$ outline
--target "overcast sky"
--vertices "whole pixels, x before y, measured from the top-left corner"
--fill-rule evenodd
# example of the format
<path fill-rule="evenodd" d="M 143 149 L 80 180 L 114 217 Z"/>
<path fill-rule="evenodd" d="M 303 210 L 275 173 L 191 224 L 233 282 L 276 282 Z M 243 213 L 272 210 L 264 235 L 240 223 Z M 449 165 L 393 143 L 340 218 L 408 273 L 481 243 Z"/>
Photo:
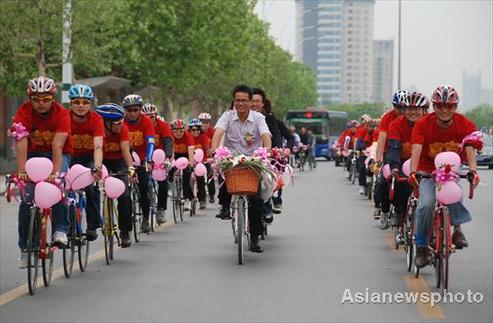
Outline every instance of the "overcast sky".
<path fill-rule="evenodd" d="M 436 86 L 443 83 L 451 84 L 461 91 L 462 87 L 462 71 L 465 70 L 470 73 L 475 73 L 480 70 L 482 74 L 482 88 L 493 88 L 493 0 L 474 1 L 470 0 L 440 0 L 436 1 L 428 0 L 403 0 L 402 5 L 402 87 L 415 86 L 429 95 Z M 294 0 L 259 0 L 256 9 L 258 16 L 271 24 L 270 33 L 279 45 L 293 54 L 295 43 Z M 395 39 L 394 57 L 397 64 L 398 14 L 398 0 L 377 0 L 374 9 L 374 39 Z M 398 86 L 395 75 L 394 80 L 394 87 Z"/>

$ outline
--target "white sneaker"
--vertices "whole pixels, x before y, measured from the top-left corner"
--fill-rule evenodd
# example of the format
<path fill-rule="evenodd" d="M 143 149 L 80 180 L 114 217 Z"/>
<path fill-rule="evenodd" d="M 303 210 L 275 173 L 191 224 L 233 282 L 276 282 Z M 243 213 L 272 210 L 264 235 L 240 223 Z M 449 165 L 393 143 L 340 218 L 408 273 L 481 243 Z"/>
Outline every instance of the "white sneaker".
<path fill-rule="evenodd" d="M 359 194 L 361 195 L 365 195 L 365 188 L 360 186 L 359 190 Z"/>
<path fill-rule="evenodd" d="M 165 210 L 163 209 L 158 209 L 156 218 L 158 223 L 160 223 L 161 224 L 166 222 L 165 214 Z"/>
<path fill-rule="evenodd" d="M 26 251 L 21 251 L 20 257 L 18 259 L 18 267 L 19 269 L 23 269 L 27 268 L 28 264 L 28 252 Z"/>
<path fill-rule="evenodd" d="M 191 201 L 189 200 L 185 200 L 184 206 L 184 210 L 186 211 L 191 209 Z"/>
<path fill-rule="evenodd" d="M 54 234 L 54 238 L 53 239 L 55 244 L 57 244 L 65 246 L 68 244 L 68 239 L 66 233 L 58 231 L 57 230 Z"/>

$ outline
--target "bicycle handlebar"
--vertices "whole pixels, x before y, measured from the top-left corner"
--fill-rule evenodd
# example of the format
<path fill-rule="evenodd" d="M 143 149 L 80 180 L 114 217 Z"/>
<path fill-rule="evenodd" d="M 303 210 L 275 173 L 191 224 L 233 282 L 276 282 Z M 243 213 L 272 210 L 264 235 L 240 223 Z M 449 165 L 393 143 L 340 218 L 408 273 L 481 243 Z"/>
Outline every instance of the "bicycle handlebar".
<path fill-rule="evenodd" d="M 457 174 L 459 178 L 466 179 L 469 183 L 469 199 L 473 199 L 474 195 L 474 187 L 473 185 L 474 175 L 471 171 L 466 174 Z M 431 179 L 435 177 L 431 174 L 426 173 L 416 172 L 416 177 L 418 181 L 419 181 L 424 178 L 429 178 Z"/>

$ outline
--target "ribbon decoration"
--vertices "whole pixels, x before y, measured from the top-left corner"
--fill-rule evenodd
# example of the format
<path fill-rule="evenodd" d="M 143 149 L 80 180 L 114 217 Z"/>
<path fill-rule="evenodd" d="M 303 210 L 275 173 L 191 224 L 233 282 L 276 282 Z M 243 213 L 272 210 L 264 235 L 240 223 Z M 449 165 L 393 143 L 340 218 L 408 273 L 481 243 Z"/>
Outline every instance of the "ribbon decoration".
<path fill-rule="evenodd" d="M 260 158 L 260 159 L 264 159 L 268 158 L 269 153 L 268 152 L 267 148 L 261 147 L 254 151 L 254 156 Z"/>
<path fill-rule="evenodd" d="M 475 131 L 470 134 L 463 138 L 463 139 L 460 145 L 460 148 L 461 152 L 464 148 L 464 144 L 469 144 L 473 146 L 477 149 L 481 149 L 483 146 L 483 139 L 482 141 L 484 134 L 480 131 Z"/>
<path fill-rule="evenodd" d="M 230 151 L 227 147 L 220 147 L 216 149 L 215 153 L 215 157 L 220 159 L 225 158 L 231 157 L 232 155 Z"/>
<path fill-rule="evenodd" d="M 166 168 L 165 164 L 163 163 L 157 163 L 153 164 L 153 170 L 160 169 L 165 170 Z"/>
<path fill-rule="evenodd" d="M 15 142 L 22 139 L 23 138 L 29 136 L 29 131 L 28 133 L 27 128 L 21 123 L 17 123 L 15 121 L 7 132 L 7 135 L 15 139 L 16 140 L 12 142 L 12 147 L 11 147 L 14 151 L 15 147 Z"/>
<path fill-rule="evenodd" d="M 448 164 L 443 167 L 441 167 L 432 172 L 432 176 L 433 174 L 436 182 L 441 185 L 445 182 L 452 181 L 453 181 L 457 182 L 459 178 L 459 175 L 452 171 L 451 166 L 452 165 Z"/>

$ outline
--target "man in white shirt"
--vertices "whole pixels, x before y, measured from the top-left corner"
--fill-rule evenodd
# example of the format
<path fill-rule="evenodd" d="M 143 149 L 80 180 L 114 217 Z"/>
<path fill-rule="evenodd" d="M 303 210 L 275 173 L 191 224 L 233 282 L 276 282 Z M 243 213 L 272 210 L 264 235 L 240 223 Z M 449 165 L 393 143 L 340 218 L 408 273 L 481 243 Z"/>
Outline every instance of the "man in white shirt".
<path fill-rule="evenodd" d="M 270 150 L 272 145 L 271 136 L 263 115 L 250 109 L 252 97 L 252 90 L 248 86 L 242 85 L 238 85 L 233 89 L 234 109 L 225 112 L 216 123 L 215 130 L 211 145 L 212 151 L 218 148 L 224 134 L 224 141 L 223 145 L 229 149 L 233 154 L 243 154 L 248 156 L 253 155 L 254 151 L 260 147 L 265 147 Z M 249 197 L 249 208 L 248 212 L 251 241 L 251 251 L 256 252 L 264 252 L 258 242 L 258 237 L 261 233 L 263 229 L 261 220 L 262 212 L 262 202 L 260 198 L 260 189 L 256 195 Z M 230 219 L 229 209 L 232 196 L 227 193 L 226 185 L 222 185 L 219 194 L 219 202 L 222 206 L 222 210 L 216 217 L 227 220 Z"/>

